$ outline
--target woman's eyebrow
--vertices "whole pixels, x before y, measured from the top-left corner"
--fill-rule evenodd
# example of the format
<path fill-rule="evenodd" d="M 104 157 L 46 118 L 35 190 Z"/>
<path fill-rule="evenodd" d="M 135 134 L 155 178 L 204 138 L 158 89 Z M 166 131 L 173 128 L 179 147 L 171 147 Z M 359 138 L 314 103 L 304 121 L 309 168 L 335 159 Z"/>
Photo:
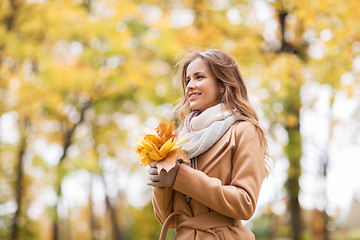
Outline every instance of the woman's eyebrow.
<path fill-rule="evenodd" d="M 205 76 L 205 73 L 200 71 L 196 72 L 193 74 L 195 76 L 200 74 L 204 74 Z M 187 77 L 186 75 L 186 79 L 191 77 L 189 76 L 189 74 Z"/>
<path fill-rule="evenodd" d="M 204 72 L 199 72 L 201 71 L 194 73 L 195 74 L 193 75 L 204 74 Z"/>
<path fill-rule="evenodd" d="M 201 74 L 206 74 L 204 72 L 198 71 L 199 72 L 195 72 L 193 75 L 195 76 Z"/>

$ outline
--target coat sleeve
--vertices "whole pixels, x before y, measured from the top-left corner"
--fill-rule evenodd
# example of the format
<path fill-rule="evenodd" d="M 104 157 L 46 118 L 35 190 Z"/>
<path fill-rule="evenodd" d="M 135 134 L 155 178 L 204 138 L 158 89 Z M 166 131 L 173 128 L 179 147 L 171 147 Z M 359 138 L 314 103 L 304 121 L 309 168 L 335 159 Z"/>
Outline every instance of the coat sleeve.
<path fill-rule="evenodd" d="M 162 188 L 157 187 L 153 187 L 153 196 L 152 200 L 154 212 L 156 217 L 161 224 L 163 224 L 168 216 L 173 212 L 173 196 L 172 198 L 173 192 L 173 188 L 168 187 Z"/>
<path fill-rule="evenodd" d="M 230 185 L 223 185 L 219 178 L 210 177 L 201 171 L 193 169 L 185 165 L 180 166 L 175 180 L 174 189 L 183 193 L 195 199 L 210 208 L 219 213 L 232 218 L 246 220 L 251 218 L 255 210 L 261 185 L 265 175 L 264 149 L 261 145 L 257 132 L 254 126 L 250 123 L 239 126 L 240 124 L 235 127 L 235 144 L 233 148 L 232 162 L 231 177 Z"/>

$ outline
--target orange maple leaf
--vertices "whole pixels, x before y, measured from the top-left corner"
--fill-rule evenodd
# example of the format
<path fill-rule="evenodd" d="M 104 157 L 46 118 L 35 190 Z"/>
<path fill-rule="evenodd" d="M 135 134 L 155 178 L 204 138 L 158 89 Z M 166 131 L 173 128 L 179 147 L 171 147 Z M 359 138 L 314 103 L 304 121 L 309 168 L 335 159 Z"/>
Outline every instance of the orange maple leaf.
<path fill-rule="evenodd" d="M 155 161 L 161 163 L 158 167 L 159 172 L 163 167 L 167 172 L 175 166 L 177 160 L 182 160 L 187 162 L 191 162 L 190 161 L 185 154 L 187 153 L 178 146 L 185 140 L 180 141 L 174 133 L 173 135 L 174 123 L 173 121 L 169 126 L 164 123 L 160 123 L 158 127 L 154 130 L 146 129 L 147 135 L 144 137 L 139 136 L 137 139 L 138 145 L 134 148 L 137 154 L 141 160 L 141 165 L 146 166 Z"/>
<path fill-rule="evenodd" d="M 180 148 L 175 148 L 177 149 L 172 150 L 165 159 L 161 161 L 157 164 L 158 174 L 160 174 L 160 171 L 163 169 L 167 171 L 168 172 L 173 168 L 175 167 L 177 161 L 180 160 L 184 161 L 185 162 L 190 163 L 190 161 L 187 156 L 186 153 L 186 151 Z"/>

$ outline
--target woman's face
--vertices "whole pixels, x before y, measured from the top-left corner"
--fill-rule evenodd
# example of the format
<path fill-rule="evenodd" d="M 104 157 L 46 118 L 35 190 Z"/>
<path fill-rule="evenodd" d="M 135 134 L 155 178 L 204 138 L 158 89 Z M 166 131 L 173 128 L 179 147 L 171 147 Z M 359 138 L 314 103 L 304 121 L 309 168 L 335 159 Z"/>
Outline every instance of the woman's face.
<path fill-rule="evenodd" d="M 215 78 L 206 64 L 201 58 L 197 58 L 191 62 L 188 66 L 186 70 L 186 85 L 187 83 L 186 91 L 186 95 L 190 103 L 191 110 L 199 110 L 202 112 L 208 108 L 216 105 L 220 103 L 221 99 L 221 89 L 220 85 Z"/>

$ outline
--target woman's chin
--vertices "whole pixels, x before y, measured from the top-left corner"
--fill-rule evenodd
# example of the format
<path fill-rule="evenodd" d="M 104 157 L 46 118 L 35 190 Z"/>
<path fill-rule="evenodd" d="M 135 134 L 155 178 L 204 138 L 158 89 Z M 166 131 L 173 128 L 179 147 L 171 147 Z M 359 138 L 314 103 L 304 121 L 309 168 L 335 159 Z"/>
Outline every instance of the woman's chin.
<path fill-rule="evenodd" d="M 190 109 L 193 111 L 200 110 L 199 106 L 196 105 L 198 104 L 190 104 Z"/>

